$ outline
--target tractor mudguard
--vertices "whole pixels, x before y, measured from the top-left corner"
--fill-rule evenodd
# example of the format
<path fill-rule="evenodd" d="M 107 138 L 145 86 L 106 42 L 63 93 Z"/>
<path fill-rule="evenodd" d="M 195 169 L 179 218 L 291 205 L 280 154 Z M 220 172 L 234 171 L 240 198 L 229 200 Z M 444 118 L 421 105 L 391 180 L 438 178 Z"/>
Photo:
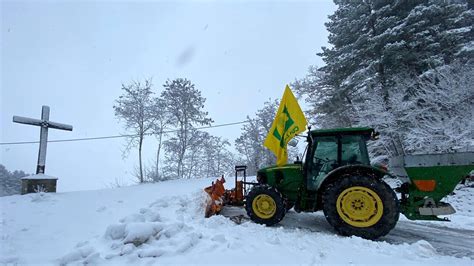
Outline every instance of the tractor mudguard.
<path fill-rule="evenodd" d="M 340 177 L 346 174 L 355 175 L 362 175 L 371 176 L 375 177 L 379 179 L 383 178 L 385 175 L 389 175 L 389 173 L 379 168 L 373 167 L 374 166 L 363 165 L 348 165 L 340 167 L 335 169 L 330 172 L 325 176 L 316 181 L 316 188 L 318 191 L 326 185 L 334 181 Z"/>

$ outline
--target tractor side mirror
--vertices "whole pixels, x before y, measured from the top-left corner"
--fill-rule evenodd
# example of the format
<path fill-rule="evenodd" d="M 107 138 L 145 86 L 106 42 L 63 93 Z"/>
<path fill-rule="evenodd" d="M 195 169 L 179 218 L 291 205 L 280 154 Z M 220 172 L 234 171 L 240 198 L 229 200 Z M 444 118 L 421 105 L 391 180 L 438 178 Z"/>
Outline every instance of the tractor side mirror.
<path fill-rule="evenodd" d="M 288 145 L 292 147 L 296 147 L 298 143 L 298 140 L 294 139 L 291 139 L 288 143 Z"/>

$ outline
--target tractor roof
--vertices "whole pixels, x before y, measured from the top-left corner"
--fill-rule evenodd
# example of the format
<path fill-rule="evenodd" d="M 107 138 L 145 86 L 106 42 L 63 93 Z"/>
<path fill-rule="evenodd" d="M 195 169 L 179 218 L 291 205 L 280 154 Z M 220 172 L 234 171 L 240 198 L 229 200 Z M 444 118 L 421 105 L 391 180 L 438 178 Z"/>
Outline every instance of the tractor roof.
<path fill-rule="evenodd" d="M 374 132 L 374 128 L 364 127 L 355 127 L 353 128 L 343 128 L 323 129 L 311 130 L 311 134 L 314 136 L 323 136 L 342 135 L 369 135 L 369 136 Z"/>

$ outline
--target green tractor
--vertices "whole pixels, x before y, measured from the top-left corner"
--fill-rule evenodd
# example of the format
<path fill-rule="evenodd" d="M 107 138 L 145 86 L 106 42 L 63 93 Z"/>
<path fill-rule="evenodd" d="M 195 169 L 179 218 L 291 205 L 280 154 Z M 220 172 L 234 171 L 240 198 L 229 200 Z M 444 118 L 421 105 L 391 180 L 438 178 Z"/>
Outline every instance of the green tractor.
<path fill-rule="evenodd" d="M 288 210 L 294 207 L 295 212 L 314 212 L 322 209 L 329 223 L 342 235 L 354 235 L 369 239 L 373 239 L 387 234 L 397 223 L 399 216 L 399 204 L 396 193 L 381 179 L 387 174 L 386 170 L 371 166 L 369 159 L 366 142 L 376 137 L 374 130 L 370 128 L 343 128 L 327 130 L 314 130 L 309 132 L 307 139 L 308 143 L 304 163 L 300 161 L 280 167 L 276 166 L 260 169 L 257 174 L 258 185 L 254 185 L 246 197 L 246 211 L 251 220 L 257 223 L 268 225 L 273 225 L 282 220 Z"/>
<path fill-rule="evenodd" d="M 236 166 L 235 189 L 225 190 L 223 185 L 226 179 L 218 180 L 204 190 L 210 195 L 205 217 L 220 213 L 222 207 L 227 205 L 244 206 L 249 217 L 254 222 L 270 226 L 279 223 L 291 207 L 297 212 L 314 212 L 322 210 L 327 220 L 340 235 L 353 235 L 368 239 L 375 239 L 389 233 L 395 226 L 401 212 L 410 220 L 430 220 L 447 221 L 446 217 L 441 219 L 437 215 L 449 215 L 455 212 L 454 207 L 440 200 L 452 192 L 457 184 L 464 178 L 472 174 L 474 170 L 474 152 L 458 153 L 409 155 L 391 158 L 390 174 L 384 166 L 371 166 L 367 149 L 367 141 L 377 139 L 378 135 L 372 128 L 340 128 L 336 129 L 309 130 L 307 137 L 307 145 L 303 162 L 298 160 L 292 164 L 262 168 L 257 173 L 257 182 L 246 182 L 245 166 Z M 382 178 L 387 175 L 396 177 L 402 181 L 402 185 L 396 189 L 401 195 L 400 201 L 394 191 Z M 244 172 L 242 181 L 237 179 L 237 172 Z"/>

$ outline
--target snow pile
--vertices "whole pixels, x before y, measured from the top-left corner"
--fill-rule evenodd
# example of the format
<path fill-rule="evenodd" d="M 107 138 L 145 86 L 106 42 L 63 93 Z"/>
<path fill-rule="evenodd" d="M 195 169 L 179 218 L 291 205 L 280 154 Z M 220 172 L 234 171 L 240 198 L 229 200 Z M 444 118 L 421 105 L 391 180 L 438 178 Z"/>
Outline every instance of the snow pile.
<path fill-rule="evenodd" d="M 198 245 L 203 236 L 201 233 L 192 226 L 187 225 L 189 221 L 199 218 L 202 214 L 202 205 L 200 202 L 204 197 L 203 193 L 196 193 L 194 198 L 191 199 L 185 196 L 179 197 L 166 197 L 153 203 L 147 208 L 140 209 L 138 213 L 132 214 L 120 219 L 119 223 L 112 224 L 107 227 L 102 238 L 97 239 L 92 243 L 87 242 L 79 244 L 78 248 L 59 259 L 59 263 L 63 265 L 73 262 L 90 263 L 96 263 L 102 261 L 122 263 L 136 263 L 138 258 L 157 258 L 165 255 L 169 257 L 177 256 Z M 175 219 L 163 218 L 162 220 L 160 213 L 165 213 L 168 218 L 174 212 Z M 220 242 L 225 238 L 221 236 L 210 240 Z"/>
<path fill-rule="evenodd" d="M 75 250 L 81 250 L 77 255 L 77 260 L 85 258 L 95 252 L 96 248 L 90 246 L 90 242 L 103 237 L 108 225 L 119 223 L 121 219 L 140 210 L 140 206 L 144 207 L 148 206 L 159 198 L 168 197 L 174 195 L 187 195 L 210 183 L 212 179 L 200 179 L 198 180 L 174 181 L 104 190 L 61 193 L 38 193 L 0 197 L 0 265 L 5 263 L 34 264 L 57 264 L 59 259 Z"/>
<path fill-rule="evenodd" d="M 67 265 L 98 264 L 116 265 L 181 264 L 296 264 L 348 263 L 359 264 L 443 264 L 472 265 L 474 256 L 472 249 L 474 231 L 455 229 L 462 224 L 455 224 L 454 228 L 445 227 L 440 229 L 439 224 L 431 223 L 420 224 L 402 220 L 389 235 L 378 241 L 371 241 L 355 237 L 343 237 L 336 235 L 321 213 L 299 214 L 291 210 L 278 226 L 268 227 L 244 220 L 240 225 L 220 215 L 205 219 L 203 209 L 204 193 L 201 188 L 211 183 L 209 179 L 171 181 L 158 184 L 99 191 L 49 194 L 40 201 L 32 201 L 32 195 L 5 197 L 0 199 L 2 211 L 0 263 L 24 264 L 41 263 Z M 238 207 L 234 212 L 243 212 Z"/>
<path fill-rule="evenodd" d="M 90 263 L 96 263 L 102 261 L 122 263 L 136 263 L 138 258 L 153 258 L 160 257 L 165 255 L 170 257 L 177 256 L 198 245 L 203 235 L 193 227 L 184 222 L 199 218 L 202 214 L 201 201 L 204 197 L 203 193 L 196 193 L 193 199 L 183 196 L 165 197 L 153 203 L 147 208 L 140 209 L 138 213 L 132 214 L 120 219 L 119 223 L 112 224 L 107 227 L 102 238 L 96 239 L 95 242 L 84 245 L 59 259 L 59 263 L 63 265 L 73 262 Z M 174 212 L 175 219 L 162 218 L 160 213 L 165 213 L 168 218 Z M 222 238 L 217 237 L 214 241 L 222 241 Z M 189 204 L 198 202 L 200 204 Z"/>

